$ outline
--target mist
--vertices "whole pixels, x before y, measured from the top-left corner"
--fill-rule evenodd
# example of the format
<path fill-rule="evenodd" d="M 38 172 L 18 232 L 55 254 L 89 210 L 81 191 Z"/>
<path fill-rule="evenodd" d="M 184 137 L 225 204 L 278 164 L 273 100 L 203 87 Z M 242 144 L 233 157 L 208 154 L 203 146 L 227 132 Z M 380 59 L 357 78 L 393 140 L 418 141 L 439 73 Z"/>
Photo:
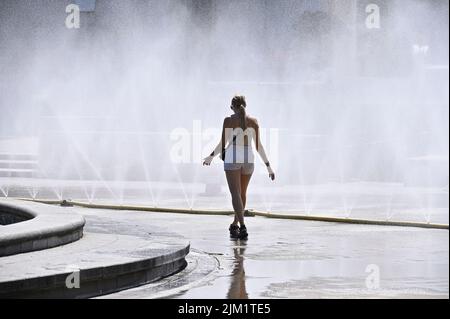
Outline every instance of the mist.
<path fill-rule="evenodd" d="M 66 7 L 71 1 L 32 0 L 1 0 L 0 5 L 0 153 L 8 164 L 0 167 L 0 195 L 40 198 L 75 198 L 92 202 L 144 203 L 152 206 L 220 209 L 231 208 L 220 158 L 209 168 L 202 167 L 201 161 L 219 141 L 223 118 L 231 114 L 230 100 L 237 93 L 247 96 L 247 113 L 257 118 L 263 131 L 263 141 L 278 176 L 275 185 L 268 180 L 264 164 L 258 161 L 249 196 L 249 207 L 266 211 L 365 218 L 448 222 L 449 98 L 448 1 L 401 0 L 397 1 L 218 0 L 76 1 L 81 7 L 80 28 L 68 28 Z M 375 12 L 366 10 L 371 3 L 379 8 L 379 25 L 368 19 Z M 14 167 L 21 158 L 33 165 Z"/>

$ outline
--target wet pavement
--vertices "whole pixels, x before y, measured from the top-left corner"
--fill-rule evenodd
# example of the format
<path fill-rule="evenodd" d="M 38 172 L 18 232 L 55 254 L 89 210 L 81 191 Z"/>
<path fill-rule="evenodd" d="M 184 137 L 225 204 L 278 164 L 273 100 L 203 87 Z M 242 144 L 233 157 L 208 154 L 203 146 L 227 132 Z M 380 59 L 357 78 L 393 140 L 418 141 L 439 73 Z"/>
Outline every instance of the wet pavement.
<path fill-rule="evenodd" d="M 87 221 L 86 231 L 118 232 L 131 230 L 137 236 L 148 236 L 156 227 L 160 233 L 164 228 L 190 241 L 192 250 L 187 259 L 189 266 L 180 273 L 155 283 L 103 297 L 108 298 L 405 298 L 449 298 L 449 241 L 448 230 L 435 230 L 381 226 L 350 225 L 296 220 L 277 220 L 255 217 L 246 219 L 250 235 L 247 241 L 229 240 L 227 228 L 232 218 L 225 216 L 199 216 L 175 214 L 67 208 L 83 214 Z"/>

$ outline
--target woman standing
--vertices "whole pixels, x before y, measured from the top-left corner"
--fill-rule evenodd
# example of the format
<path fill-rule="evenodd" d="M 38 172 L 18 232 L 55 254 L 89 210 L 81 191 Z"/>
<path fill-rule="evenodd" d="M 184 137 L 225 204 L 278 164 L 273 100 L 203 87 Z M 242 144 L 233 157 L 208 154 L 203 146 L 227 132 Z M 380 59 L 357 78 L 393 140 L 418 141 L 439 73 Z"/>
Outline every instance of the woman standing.
<path fill-rule="evenodd" d="M 234 112 L 234 114 L 224 119 L 221 140 L 211 155 L 204 159 L 203 165 L 210 165 L 215 156 L 221 154 L 224 161 L 224 168 L 229 188 L 232 198 L 232 202 L 235 214 L 234 221 L 229 228 L 231 238 L 247 239 L 248 235 L 244 220 L 244 214 L 246 203 L 246 199 L 247 189 L 252 175 L 254 171 L 254 156 L 251 142 L 254 141 L 256 149 L 266 166 L 271 180 L 275 180 L 275 175 L 268 160 L 263 146 L 260 140 L 259 127 L 257 119 L 251 117 L 246 114 L 246 101 L 244 96 L 234 96 L 231 103 L 231 108 Z"/>

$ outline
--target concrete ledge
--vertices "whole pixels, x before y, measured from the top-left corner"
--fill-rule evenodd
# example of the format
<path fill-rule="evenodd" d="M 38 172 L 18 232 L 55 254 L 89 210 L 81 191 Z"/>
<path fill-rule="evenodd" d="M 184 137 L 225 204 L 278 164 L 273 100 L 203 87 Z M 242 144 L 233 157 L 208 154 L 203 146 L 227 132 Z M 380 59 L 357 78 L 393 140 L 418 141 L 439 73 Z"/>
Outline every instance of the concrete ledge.
<path fill-rule="evenodd" d="M 0 236 L 0 257 L 23 253 L 55 247 L 79 240 L 83 235 L 83 228 L 85 224 L 84 218 L 77 214 L 69 213 L 58 207 L 47 205 L 42 205 L 30 202 L 24 202 L 7 199 L 8 200 L 0 199 L 0 215 L 7 225 L 1 227 Z"/>
<path fill-rule="evenodd" d="M 146 284 L 175 273 L 185 268 L 187 264 L 185 257 L 189 252 L 190 248 L 189 243 L 178 239 L 160 237 L 142 238 L 126 235 L 91 233 L 87 232 L 83 239 L 71 244 L 47 250 L 0 258 L 0 299 L 9 298 L 86 298 L 103 295 Z M 79 288 L 69 288 L 66 284 L 67 279 L 75 274 L 79 277 Z"/>

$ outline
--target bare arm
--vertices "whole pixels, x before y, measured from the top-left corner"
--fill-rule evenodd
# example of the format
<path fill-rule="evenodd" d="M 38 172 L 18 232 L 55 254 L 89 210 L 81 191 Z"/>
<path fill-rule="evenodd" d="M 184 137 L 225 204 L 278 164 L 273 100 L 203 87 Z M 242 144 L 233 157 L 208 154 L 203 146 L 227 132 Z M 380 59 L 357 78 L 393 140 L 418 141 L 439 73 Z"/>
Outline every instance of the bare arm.
<path fill-rule="evenodd" d="M 262 144 L 260 138 L 259 126 L 257 123 L 255 131 L 255 143 L 256 149 L 262 160 L 266 165 L 269 161 L 266 154 L 265 149 Z"/>
<path fill-rule="evenodd" d="M 262 143 L 261 144 L 260 136 L 259 125 L 256 121 L 255 134 L 255 143 L 256 149 L 262 160 L 265 164 L 269 173 L 269 177 L 273 180 L 275 179 L 275 174 L 272 169 L 268 158 L 266 154 L 265 149 Z"/>
<path fill-rule="evenodd" d="M 230 129 L 227 129 L 228 125 L 228 118 L 226 118 L 223 123 L 222 129 L 221 140 L 210 155 L 206 158 L 205 157 L 203 165 L 210 165 L 211 162 L 214 158 L 216 156 L 222 152 L 222 151 L 225 147 L 230 137 L 231 132 Z"/>

